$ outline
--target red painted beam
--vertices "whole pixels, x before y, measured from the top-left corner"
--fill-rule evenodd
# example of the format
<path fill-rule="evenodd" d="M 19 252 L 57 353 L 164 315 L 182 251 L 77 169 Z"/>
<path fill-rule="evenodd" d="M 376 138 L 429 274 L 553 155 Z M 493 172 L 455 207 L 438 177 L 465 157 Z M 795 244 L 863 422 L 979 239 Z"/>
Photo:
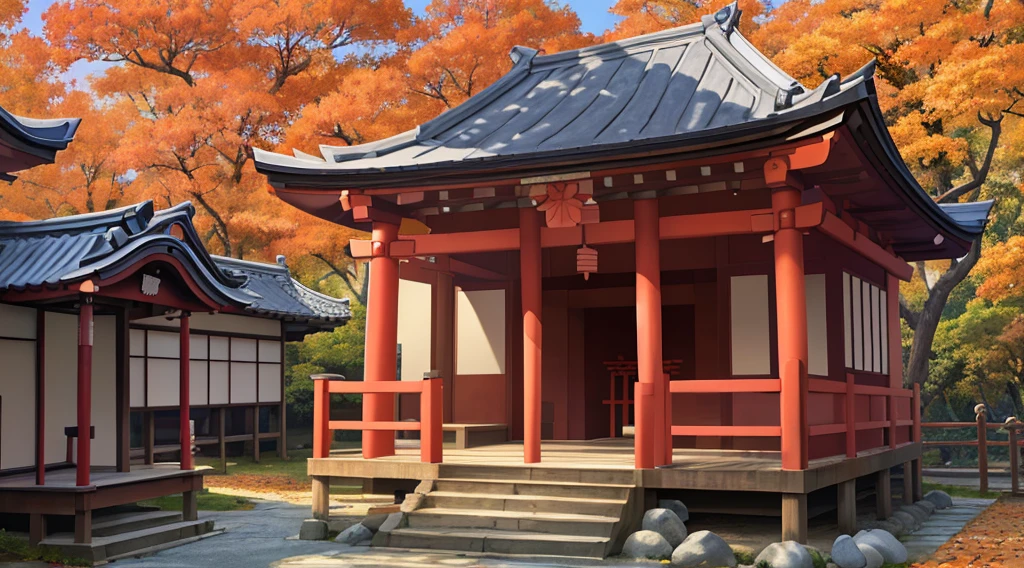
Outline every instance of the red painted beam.
<path fill-rule="evenodd" d="M 367 393 L 374 394 L 400 393 L 404 394 L 417 393 L 421 393 L 424 387 L 420 381 L 328 381 L 329 392 L 339 394 L 363 394 Z"/>
<path fill-rule="evenodd" d="M 780 391 L 781 383 L 780 379 L 719 379 L 717 380 L 676 380 L 670 381 L 670 392 L 674 394 L 679 393 L 738 393 L 742 392 L 753 393 L 771 393 Z"/>
<path fill-rule="evenodd" d="M 864 235 L 858 233 L 832 213 L 825 212 L 823 221 L 818 227 L 820 231 L 853 250 L 869 260 L 879 265 L 889 273 L 904 281 L 909 281 L 913 273 L 913 268 L 903 260 L 890 253 Z"/>
<path fill-rule="evenodd" d="M 521 303 L 523 323 L 523 389 L 524 423 L 524 463 L 538 463 L 541 459 L 541 419 L 542 375 L 542 269 L 541 220 L 540 215 L 534 208 L 521 208 L 519 212 L 520 259 Z"/>
<path fill-rule="evenodd" d="M 817 425 L 809 426 L 809 436 L 815 436 L 835 434 L 847 432 L 847 424 L 825 424 L 823 425 Z"/>
<path fill-rule="evenodd" d="M 671 430 L 673 436 L 707 436 L 711 437 L 718 436 L 745 437 L 780 437 L 783 429 L 779 426 L 673 426 Z"/>
<path fill-rule="evenodd" d="M 396 377 L 399 277 L 398 259 L 379 256 L 370 259 L 369 295 L 365 336 L 364 379 L 367 383 L 377 382 L 394 383 Z M 363 421 L 370 423 L 382 423 L 394 418 L 394 395 L 389 393 L 367 394 L 363 397 Z M 363 435 L 362 446 L 363 457 L 367 459 L 394 455 L 394 435 L 387 432 L 370 431 Z M 398 225 L 374 222 L 371 240 L 387 245 L 397 239 Z"/>
<path fill-rule="evenodd" d="M 330 430 L 357 430 L 378 432 L 399 431 L 417 431 L 421 430 L 421 422 L 392 421 L 332 421 L 328 422 Z"/>

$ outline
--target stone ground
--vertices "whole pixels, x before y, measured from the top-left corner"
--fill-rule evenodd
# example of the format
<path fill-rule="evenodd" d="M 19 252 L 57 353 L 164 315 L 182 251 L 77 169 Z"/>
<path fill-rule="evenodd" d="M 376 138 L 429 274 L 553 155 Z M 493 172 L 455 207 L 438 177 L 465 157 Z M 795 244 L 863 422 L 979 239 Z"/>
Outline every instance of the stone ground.
<path fill-rule="evenodd" d="M 309 516 L 309 506 L 275 501 L 259 501 L 251 511 L 203 512 L 201 518 L 214 520 L 218 529 L 227 529 L 221 534 L 142 558 L 122 559 L 110 565 L 116 568 L 177 568 L 187 566 L 209 566 L 217 568 L 249 568 L 267 566 L 278 568 L 365 568 L 379 566 L 402 568 L 453 567 L 513 567 L 517 568 L 594 566 L 615 567 L 637 566 L 637 563 L 613 559 L 601 561 L 528 557 L 496 557 L 440 552 L 345 547 L 328 542 L 299 541 L 294 538 L 302 520 Z M 955 507 L 945 511 L 937 511 L 917 534 L 908 538 L 907 548 L 915 554 L 931 554 L 993 501 L 977 499 L 955 499 Z M 742 544 L 758 549 L 778 538 L 778 520 L 753 517 L 734 517 L 695 515 L 689 524 L 689 530 L 714 530 L 732 544 Z M 810 544 L 828 551 L 834 536 L 835 526 L 818 522 L 811 532 Z M 366 503 L 357 503 L 332 506 L 333 517 L 354 522 L 365 512 Z"/>
<path fill-rule="evenodd" d="M 922 524 L 922 528 L 910 535 L 905 536 L 901 539 L 906 547 L 910 561 L 921 561 L 933 554 L 944 543 L 961 531 L 967 523 L 975 518 L 995 501 L 990 499 L 979 499 L 953 498 L 954 506 L 950 509 L 936 510 L 928 520 Z"/>

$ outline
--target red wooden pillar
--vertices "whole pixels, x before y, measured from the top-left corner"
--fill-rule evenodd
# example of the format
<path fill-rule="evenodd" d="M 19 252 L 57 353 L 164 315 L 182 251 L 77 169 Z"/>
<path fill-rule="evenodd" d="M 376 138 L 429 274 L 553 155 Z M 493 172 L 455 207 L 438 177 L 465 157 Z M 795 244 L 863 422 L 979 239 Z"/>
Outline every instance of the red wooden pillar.
<path fill-rule="evenodd" d="M 369 263 L 369 294 L 367 310 L 365 344 L 364 380 L 368 382 L 396 380 L 397 366 L 397 345 L 399 266 L 398 260 L 387 256 L 391 243 L 397 239 L 398 225 L 374 221 L 372 229 L 374 255 Z M 369 422 L 388 422 L 394 420 L 394 393 L 366 393 L 363 398 L 363 420 Z M 363 433 L 363 457 L 369 459 L 378 457 L 394 455 L 394 431 L 367 431 Z"/>
<path fill-rule="evenodd" d="M 77 387 L 77 428 L 78 432 L 77 441 L 76 486 L 86 486 L 90 485 L 91 438 L 90 434 L 91 418 L 91 378 L 93 335 L 93 297 L 89 294 L 82 294 L 79 316 Z M 95 288 L 90 281 L 82 285 L 82 291 L 92 292 Z"/>
<path fill-rule="evenodd" d="M 522 309 L 523 319 L 523 358 L 524 424 L 524 463 L 537 463 L 541 461 L 542 332 L 541 249 L 540 226 L 540 214 L 532 207 L 519 209 L 520 225 L 520 256 Z"/>
<path fill-rule="evenodd" d="M 635 438 L 635 445 L 650 445 L 653 463 L 649 467 L 667 463 L 666 452 L 672 452 L 666 429 L 667 423 L 665 399 L 668 395 L 662 352 L 662 339 L 659 212 L 657 199 L 634 200 L 635 251 L 638 373 L 638 382 L 652 384 L 652 406 L 639 406 L 648 400 L 637 396 L 636 417 L 638 426 L 641 420 L 647 420 L 649 424 L 637 429 L 638 433 L 649 434 L 651 439 Z M 641 455 L 639 449 L 635 448 L 636 456 Z"/>
<path fill-rule="evenodd" d="M 777 217 L 778 226 L 774 238 L 778 342 L 778 361 L 781 377 L 780 409 L 782 434 L 781 439 L 782 466 L 784 470 L 805 470 L 808 464 L 807 443 L 807 380 L 806 371 L 808 355 L 807 322 L 803 252 L 803 235 L 795 226 L 795 208 L 801 204 L 801 191 L 795 188 L 783 186 L 774 190 L 772 194 L 773 211 Z"/>
<path fill-rule="evenodd" d="M 179 437 L 181 448 L 180 466 L 182 470 L 191 470 L 193 466 L 193 459 L 191 451 L 190 404 L 190 312 L 183 312 L 180 319 L 179 338 Z"/>
<path fill-rule="evenodd" d="M 329 375 L 311 375 L 314 386 L 314 396 L 313 411 L 314 415 L 313 436 L 313 458 L 325 458 L 329 456 L 331 441 L 331 433 L 329 428 L 330 414 L 330 408 Z"/>

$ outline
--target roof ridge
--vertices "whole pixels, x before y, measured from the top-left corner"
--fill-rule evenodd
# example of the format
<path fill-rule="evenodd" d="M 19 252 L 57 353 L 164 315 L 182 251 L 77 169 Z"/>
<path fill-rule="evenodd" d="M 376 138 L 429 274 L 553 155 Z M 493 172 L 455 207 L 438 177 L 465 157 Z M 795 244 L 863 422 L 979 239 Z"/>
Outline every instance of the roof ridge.
<path fill-rule="evenodd" d="M 153 202 L 148 200 L 143 202 L 115 209 L 32 221 L 0 221 L 0 239 L 7 235 L 21 236 L 39 233 L 52 234 L 56 232 L 62 232 L 78 234 L 96 231 L 100 229 L 106 230 L 115 227 L 120 227 L 130 234 L 134 235 L 142 232 L 148 227 L 154 216 Z"/>

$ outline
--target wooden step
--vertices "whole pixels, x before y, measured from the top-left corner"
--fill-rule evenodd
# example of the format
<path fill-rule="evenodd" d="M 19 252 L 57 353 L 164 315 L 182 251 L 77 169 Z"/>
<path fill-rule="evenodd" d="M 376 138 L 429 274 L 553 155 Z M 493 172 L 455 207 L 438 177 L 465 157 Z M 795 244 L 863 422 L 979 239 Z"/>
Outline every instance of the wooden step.
<path fill-rule="evenodd" d="M 423 506 L 436 508 L 473 509 L 483 511 L 511 511 L 534 512 L 570 512 L 578 514 L 618 517 L 626 503 L 626 499 L 607 499 L 505 494 L 466 493 L 435 491 L 426 496 Z"/>
<path fill-rule="evenodd" d="M 56 548 L 66 555 L 96 562 L 153 547 L 206 534 L 213 529 L 213 521 L 197 520 L 199 521 L 181 521 L 112 535 L 93 538 L 91 543 L 85 544 L 74 543 L 73 533 L 60 533 L 49 536 L 39 544 Z"/>
<path fill-rule="evenodd" d="M 462 479 L 511 480 L 536 481 L 568 482 L 586 484 L 609 484 L 634 485 L 634 470 L 590 470 L 574 468 L 541 467 L 471 466 L 442 464 L 439 474 L 439 478 Z"/>
<path fill-rule="evenodd" d="M 596 558 L 603 558 L 610 543 L 609 538 L 603 537 L 563 535 L 524 531 L 514 531 L 487 529 L 418 528 L 403 528 L 393 530 L 388 536 L 387 547 L 425 549 L 523 555 L 542 555 Z"/>
<path fill-rule="evenodd" d="M 574 498 L 627 499 L 634 486 L 622 484 L 581 484 L 577 482 L 536 481 L 528 480 L 496 480 L 453 478 L 436 479 L 435 486 L 436 491 L 467 494 L 522 495 L 545 496 Z"/>
<path fill-rule="evenodd" d="M 93 518 L 92 537 L 105 537 L 183 521 L 181 512 L 156 510 L 154 511 L 121 513 Z"/>
<path fill-rule="evenodd" d="M 413 528 L 443 528 L 456 529 L 473 528 L 533 532 L 574 536 L 611 537 L 615 523 L 620 519 L 615 517 L 562 513 L 538 513 L 515 511 L 488 511 L 465 509 L 426 508 L 416 510 L 408 515 L 408 527 Z"/>

